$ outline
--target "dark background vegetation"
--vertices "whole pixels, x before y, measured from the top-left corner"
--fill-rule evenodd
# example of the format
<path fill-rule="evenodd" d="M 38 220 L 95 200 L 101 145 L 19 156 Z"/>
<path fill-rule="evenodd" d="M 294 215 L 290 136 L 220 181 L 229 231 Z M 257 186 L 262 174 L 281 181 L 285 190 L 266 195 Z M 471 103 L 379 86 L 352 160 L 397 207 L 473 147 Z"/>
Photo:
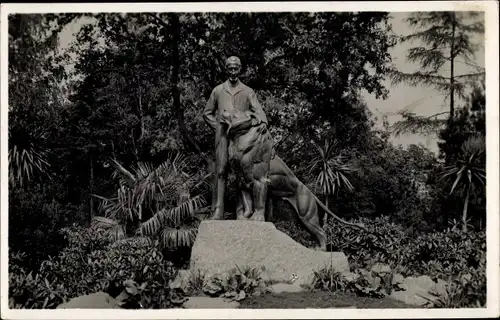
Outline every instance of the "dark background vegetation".
<path fill-rule="evenodd" d="M 469 35 L 482 31 L 482 23 L 467 23 L 473 15 L 444 12 L 415 14 L 408 22 L 417 29 L 428 30 L 422 48 L 409 52 L 408 59 L 422 63 L 422 71 L 406 75 L 393 69 L 388 49 L 401 40 L 391 30 L 388 13 L 250 13 L 210 14 L 192 13 L 92 14 L 95 24 L 84 24 L 68 52 L 58 52 L 58 34 L 63 27 L 83 17 L 79 14 L 9 15 L 9 252 L 11 307 L 52 307 L 69 298 L 107 288 L 111 280 L 131 278 L 148 282 L 151 297 L 148 307 L 168 307 L 168 292 L 161 292 L 176 268 L 185 267 L 202 212 L 211 205 L 209 170 L 213 153 L 213 135 L 200 115 L 211 89 L 224 80 L 223 61 L 229 55 L 238 55 L 244 63 L 242 81 L 255 90 L 268 116 L 277 152 L 305 184 L 311 187 L 339 217 L 362 220 L 380 232 L 377 238 L 362 237 L 353 242 L 353 232 L 328 221 L 326 228 L 332 236 L 331 250 L 344 250 L 353 264 L 360 267 L 380 260 L 403 266 L 406 274 L 460 275 L 461 271 L 475 275 L 475 289 L 485 289 L 485 110 L 484 71 L 464 76 L 437 76 L 438 70 L 460 58 L 469 59 L 474 51 Z M 373 118 L 359 92 L 364 89 L 382 99 L 389 93 L 382 83 L 386 78 L 433 86 L 457 99 L 449 99 L 450 110 L 445 122 L 406 113 L 396 129 L 402 131 L 434 130 L 440 136 L 438 156 L 421 146 L 398 147 L 388 142 L 394 127 L 375 128 Z M 312 239 L 298 224 L 289 208 L 277 204 L 273 220 L 277 226 L 305 245 L 312 246 Z M 234 195 L 228 192 L 229 212 L 234 205 Z"/>

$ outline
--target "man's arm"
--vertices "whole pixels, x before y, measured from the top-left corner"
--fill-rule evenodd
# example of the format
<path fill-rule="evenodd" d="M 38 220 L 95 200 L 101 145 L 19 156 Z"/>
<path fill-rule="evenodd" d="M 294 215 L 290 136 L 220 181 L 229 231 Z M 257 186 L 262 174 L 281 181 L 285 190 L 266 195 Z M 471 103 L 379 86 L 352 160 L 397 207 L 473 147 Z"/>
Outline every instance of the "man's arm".
<path fill-rule="evenodd" d="M 216 128 L 216 89 L 214 88 L 211 93 L 209 100 L 208 100 L 203 113 L 203 117 L 205 121 L 209 126 L 215 130 Z"/>
<path fill-rule="evenodd" d="M 265 113 L 261 105 L 258 100 L 256 93 L 251 88 L 248 96 L 249 98 L 249 106 L 251 111 L 257 116 L 260 121 L 265 123 L 268 124 L 268 121 Z"/>

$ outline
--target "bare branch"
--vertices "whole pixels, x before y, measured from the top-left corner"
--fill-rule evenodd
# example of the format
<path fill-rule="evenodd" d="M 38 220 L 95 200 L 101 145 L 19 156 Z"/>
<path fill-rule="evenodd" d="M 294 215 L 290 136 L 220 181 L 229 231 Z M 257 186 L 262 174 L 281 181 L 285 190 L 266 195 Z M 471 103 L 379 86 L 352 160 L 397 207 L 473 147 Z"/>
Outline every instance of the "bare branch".
<path fill-rule="evenodd" d="M 476 72 L 478 73 L 473 73 L 458 75 L 453 78 L 459 79 L 460 78 L 465 78 L 471 80 L 475 80 L 470 78 L 477 78 L 483 76 L 485 76 L 485 72 Z"/>

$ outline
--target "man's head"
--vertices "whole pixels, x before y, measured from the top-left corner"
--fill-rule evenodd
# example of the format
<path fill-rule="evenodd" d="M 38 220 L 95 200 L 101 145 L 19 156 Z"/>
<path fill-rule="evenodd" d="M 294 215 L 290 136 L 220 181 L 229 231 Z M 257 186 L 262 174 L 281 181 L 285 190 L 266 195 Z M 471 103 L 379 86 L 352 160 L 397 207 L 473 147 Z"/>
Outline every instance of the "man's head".
<path fill-rule="evenodd" d="M 239 58 L 235 56 L 232 56 L 227 59 L 225 64 L 226 70 L 228 74 L 229 80 L 232 83 L 236 83 L 238 80 L 239 75 L 241 71 L 241 62 Z"/>

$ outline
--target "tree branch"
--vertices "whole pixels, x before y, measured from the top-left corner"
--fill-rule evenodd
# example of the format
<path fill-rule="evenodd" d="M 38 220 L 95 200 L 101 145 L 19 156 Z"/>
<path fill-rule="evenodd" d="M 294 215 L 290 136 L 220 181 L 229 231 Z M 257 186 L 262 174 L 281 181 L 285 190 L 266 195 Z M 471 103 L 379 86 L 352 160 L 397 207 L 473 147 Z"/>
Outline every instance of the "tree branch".
<path fill-rule="evenodd" d="M 475 73 L 465 74 L 455 76 L 455 78 L 467 78 L 483 76 L 485 75 L 485 72 L 479 72 Z"/>
<path fill-rule="evenodd" d="M 407 119 L 398 121 L 392 125 L 393 129 L 391 133 L 397 136 L 408 133 L 417 134 L 421 133 L 428 134 L 435 133 L 439 127 L 441 127 L 446 120 L 440 119 L 430 119 L 445 114 L 449 114 L 449 111 L 442 112 L 438 113 L 428 116 L 417 116 L 413 113 L 403 111 L 399 113 L 402 117 Z"/>

